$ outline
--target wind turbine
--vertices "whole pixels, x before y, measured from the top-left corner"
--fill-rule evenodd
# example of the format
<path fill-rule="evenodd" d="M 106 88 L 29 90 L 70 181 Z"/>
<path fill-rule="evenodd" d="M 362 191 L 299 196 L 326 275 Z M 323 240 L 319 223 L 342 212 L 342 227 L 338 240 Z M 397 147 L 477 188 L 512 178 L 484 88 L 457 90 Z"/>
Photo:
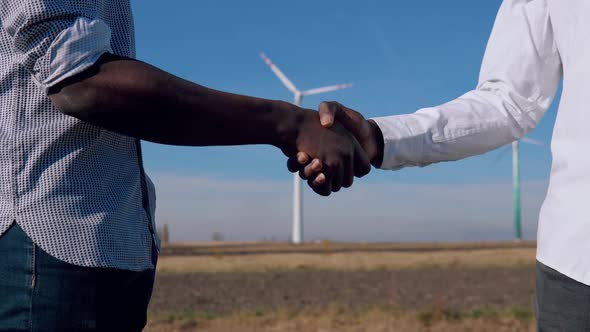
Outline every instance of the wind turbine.
<path fill-rule="evenodd" d="M 288 90 L 294 94 L 294 104 L 301 107 L 302 97 L 307 96 L 340 90 L 352 87 L 352 84 L 343 84 L 327 86 L 304 91 L 300 91 L 286 76 L 264 53 L 260 53 L 261 57 Z M 301 181 L 297 173 L 295 173 L 293 179 L 293 208 L 292 243 L 299 244 L 303 241 L 303 222 L 302 218 L 303 214 Z"/>
<path fill-rule="evenodd" d="M 521 207 L 521 195 L 520 176 L 519 153 L 519 143 L 521 142 L 534 145 L 545 147 L 545 146 L 542 142 L 529 138 L 523 138 L 519 141 L 514 141 L 512 144 L 513 181 L 514 209 L 514 218 L 515 234 L 517 242 L 522 240 L 522 225 L 521 220 L 522 216 Z"/>

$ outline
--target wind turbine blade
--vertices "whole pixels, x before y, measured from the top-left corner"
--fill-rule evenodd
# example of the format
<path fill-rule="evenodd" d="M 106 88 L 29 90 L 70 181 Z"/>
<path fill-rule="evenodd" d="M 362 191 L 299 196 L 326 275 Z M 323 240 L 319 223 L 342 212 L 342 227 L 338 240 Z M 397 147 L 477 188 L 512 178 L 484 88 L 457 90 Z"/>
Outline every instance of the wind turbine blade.
<path fill-rule="evenodd" d="M 345 89 L 352 87 L 354 85 L 349 83 L 350 84 L 342 84 L 329 86 L 318 88 L 308 90 L 303 92 L 302 95 L 305 96 L 313 95 L 318 94 L 334 91 Z"/>
<path fill-rule="evenodd" d="M 295 86 L 278 67 L 263 53 L 260 53 L 260 56 L 285 86 L 287 89 L 296 94 L 299 94 L 300 92 Z"/>
<path fill-rule="evenodd" d="M 545 146 L 545 144 L 543 142 L 533 139 L 525 137 L 520 140 L 524 143 L 540 146 Z"/>

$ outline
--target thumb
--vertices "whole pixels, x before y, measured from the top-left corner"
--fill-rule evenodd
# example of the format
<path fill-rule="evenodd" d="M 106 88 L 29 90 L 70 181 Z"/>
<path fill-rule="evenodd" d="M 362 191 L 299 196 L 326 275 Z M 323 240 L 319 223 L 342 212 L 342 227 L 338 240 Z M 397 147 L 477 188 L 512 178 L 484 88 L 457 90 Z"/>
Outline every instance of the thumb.
<path fill-rule="evenodd" d="M 332 127 L 334 123 L 336 114 L 336 108 L 330 107 L 330 106 L 327 102 L 322 102 L 319 107 L 319 110 L 320 122 L 323 127 L 328 128 Z"/>

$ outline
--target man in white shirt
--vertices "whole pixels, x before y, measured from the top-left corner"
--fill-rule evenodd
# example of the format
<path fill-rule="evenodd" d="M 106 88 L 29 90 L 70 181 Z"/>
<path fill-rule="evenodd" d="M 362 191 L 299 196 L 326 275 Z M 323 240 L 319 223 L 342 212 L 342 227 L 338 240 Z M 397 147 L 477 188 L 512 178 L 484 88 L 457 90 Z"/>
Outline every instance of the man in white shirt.
<path fill-rule="evenodd" d="M 322 123 L 328 127 L 336 120 L 353 132 L 364 147 L 373 163 L 384 169 L 398 169 L 409 166 L 424 166 L 436 162 L 456 160 L 487 152 L 521 138 L 534 128 L 552 103 L 559 84 L 563 77 L 563 91 L 552 140 L 553 162 L 548 192 L 540 214 L 538 235 L 536 307 L 539 330 L 544 331 L 590 331 L 590 259 L 587 255 L 590 251 L 590 212 L 587 193 L 590 189 L 590 157 L 585 152 L 590 141 L 590 87 L 588 83 L 590 70 L 590 0 L 504 0 L 497 17 L 486 51 L 477 87 L 457 99 L 439 106 L 420 110 L 413 114 L 384 117 L 367 121 L 360 114 L 335 103 L 323 103 L 320 108 Z M 330 185 L 321 171 L 322 165 L 318 159 L 308 164 L 306 154 L 299 154 L 299 163 L 308 165 L 303 169 L 293 157 L 290 161 L 290 170 L 300 170 L 302 175 L 316 191 Z M 370 129 L 376 124 L 381 132 Z"/>

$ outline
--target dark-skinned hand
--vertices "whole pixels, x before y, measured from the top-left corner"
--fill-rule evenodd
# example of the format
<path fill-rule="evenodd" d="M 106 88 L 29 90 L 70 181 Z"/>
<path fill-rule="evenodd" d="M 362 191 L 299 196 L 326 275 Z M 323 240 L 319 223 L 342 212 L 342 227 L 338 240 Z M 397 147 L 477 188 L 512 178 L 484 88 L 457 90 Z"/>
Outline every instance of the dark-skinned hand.
<path fill-rule="evenodd" d="M 334 126 L 342 126 L 352 134 L 357 140 L 364 150 L 372 164 L 378 167 L 381 163 L 383 156 L 383 138 L 380 130 L 376 123 L 370 120 L 365 119 L 363 115 L 336 102 L 322 102 L 319 107 L 319 116 L 321 125 L 326 128 L 334 128 Z M 319 187 L 323 186 L 324 190 L 327 185 L 325 173 L 326 168 L 321 159 L 313 158 L 308 154 L 300 150 L 297 154 L 289 159 L 288 164 L 289 169 L 293 172 L 299 172 L 300 177 L 307 180 L 310 187 L 314 190 Z M 346 184 L 352 185 L 352 182 Z"/>
<path fill-rule="evenodd" d="M 364 149 L 352 133 L 339 123 L 333 123 L 328 129 L 321 125 L 318 112 L 310 110 L 303 110 L 299 122 L 297 135 L 293 145 L 283 149 L 284 153 L 289 156 L 288 167 L 290 171 L 298 171 L 301 166 L 313 158 L 315 162 L 310 163 L 309 168 L 313 169 L 314 165 L 320 164 L 322 173 L 309 180 L 308 183 L 315 192 L 323 196 L 328 196 L 333 192 L 337 192 L 343 187 L 351 187 L 355 176 L 360 177 L 367 175 L 371 168 L 369 159 Z M 306 159 L 299 161 L 297 155 Z"/>

